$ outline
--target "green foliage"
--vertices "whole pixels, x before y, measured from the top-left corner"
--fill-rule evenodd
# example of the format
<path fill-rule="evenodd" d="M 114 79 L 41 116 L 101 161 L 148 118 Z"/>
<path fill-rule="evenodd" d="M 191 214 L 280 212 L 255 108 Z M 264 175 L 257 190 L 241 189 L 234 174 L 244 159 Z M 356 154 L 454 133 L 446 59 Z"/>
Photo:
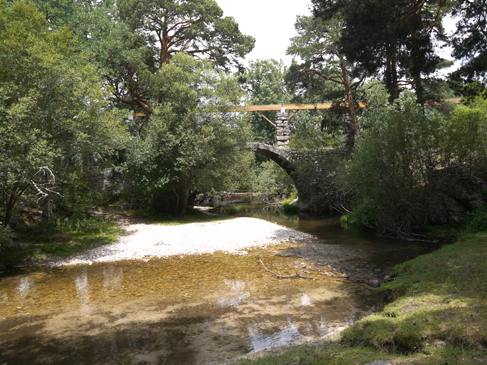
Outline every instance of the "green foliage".
<path fill-rule="evenodd" d="M 98 233 L 102 231 L 104 223 L 104 221 L 96 218 L 90 217 L 85 217 L 75 216 L 70 218 L 58 219 L 57 224 L 59 230 L 64 231 L 69 231 L 91 233 Z"/>
<path fill-rule="evenodd" d="M 254 105 L 283 104 L 288 103 L 292 97 L 287 91 L 284 82 L 284 75 L 286 71 L 284 64 L 273 59 L 264 60 L 250 61 L 243 76 L 244 86 L 246 91 L 249 104 Z M 250 121 L 252 128 L 252 141 L 273 145 L 275 129 L 267 120 L 257 113 L 252 113 Z M 263 112 L 262 114 L 274 123 L 275 121 L 275 112 Z"/>
<path fill-rule="evenodd" d="M 452 113 L 448 124 L 446 127 L 442 143 L 445 159 L 450 159 L 454 162 L 465 164 L 473 174 L 484 179 L 487 178 L 487 115 L 487 100 L 480 97 L 478 97 L 467 106 L 463 105 L 458 106 Z"/>
<path fill-rule="evenodd" d="M 480 99 L 469 106 L 460 105 L 450 112 L 442 113 L 433 108 L 423 110 L 410 92 L 404 91 L 395 105 L 389 104 L 387 92 L 383 86 L 374 82 L 366 88 L 369 106 L 364 112 L 360 120 L 363 132 L 351 161 L 344 165 L 342 181 L 348 182 L 343 189 L 353 189 L 355 198 L 354 203 L 357 208 L 354 214 L 357 219 L 370 227 L 379 228 L 385 232 L 398 234 L 422 227 L 427 223 L 430 212 L 439 196 L 434 188 L 439 182 L 435 180 L 437 170 L 458 163 L 465 164 L 473 174 L 484 178 L 486 171 L 485 161 L 487 143 L 485 136 L 487 117 L 485 113 L 486 101 Z"/>
<path fill-rule="evenodd" d="M 281 196 L 284 195 L 291 194 L 295 189 L 293 181 L 289 175 L 278 165 L 273 161 L 265 161 L 255 168 L 255 180 L 254 191 L 266 194 L 267 199 L 272 196 L 277 195 Z"/>
<path fill-rule="evenodd" d="M 300 115 L 296 115 L 290 123 L 290 127 L 291 131 L 289 147 L 293 149 L 314 149 L 326 147 L 336 148 L 342 145 L 342 135 L 341 131 L 330 128 L 321 129 L 323 122 L 323 116 L 321 113 L 314 115 L 310 112 L 304 112 Z"/>
<path fill-rule="evenodd" d="M 364 1 L 346 0 L 341 1 L 313 0 L 314 8 L 314 15 L 328 20 L 332 18 L 338 13 L 342 14 L 343 19 L 342 36 L 340 40 L 340 49 L 350 62 L 354 62 L 357 67 L 362 70 L 362 77 L 382 74 L 392 100 L 396 99 L 400 93 L 399 81 L 404 79 L 411 80 L 418 100 L 422 104 L 429 98 L 425 93 L 423 80 L 443 65 L 442 60 L 436 53 L 433 34 L 439 39 L 446 40 L 441 23 L 445 3 L 434 0 L 418 3 L 405 1 L 399 2 L 392 0 L 368 0 Z"/>
<path fill-rule="evenodd" d="M 239 157 L 244 153 L 239 151 L 238 144 L 246 141 L 248 129 L 244 119 L 223 111 L 224 107 L 236 104 L 241 96 L 241 91 L 235 78 L 221 72 L 217 72 L 210 63 L 197 60 L 185 54 L 179 54 L 174 57 L 172 62 L 155 74 L 152 80 L 153 100 L 160 100 L 146 126 L 142 129 L 140 137 L 128 151 L 126 169 L 138 183 L 141 190 L 147 196 L 164 194 L 164 199 L 156 204 L 158 209 L 168 209 L 173 214 L 184 215 L 189 195 L 197 189 L 203 190 L 211 188 L 219 189 L 226 180 L 227 172 L 237 170 L 242 163 L 247 163 L 248 159 Z"/>
<path fill-rule="evenodd" d="M 298 197 L 298 193 L 295 189 L 289 196 L 289 197 L 281 201 L 282 205 L 289 205 Z"/>
<path fill-rule="evenodd" d="M 298 206 L 296 206 L 288 204 L 284 204 L 283 203 L 282 208 L 284 212 L 284 213 L 289 214 L 293 214 L 297 213 L 299 209 Z"/>
<path fill-rule="evenodd" d="M 449 43 L 453 46 L 453 57 L 462 61 L 460 68 L 454 72 L 453 76 L 468 81 L 485 81 L 485 76 L 487 72 L 487 45 L 485 29 L 485 18 L 487 14 L 487 10 L 484 2 L 480 0 L 459 0 L 453 2 L 453 9 L 452 14 L 457 20 L 456 29 Z"/>
<path fill-rule="evenodd" d="M 253 49 L 255 42 L 254 38 L 241 33 L 238 25 L 233 18 L 223 16 L 223 12 L 215 0 L 185 0 L 181 1 L 163 0 L 151 0 L 142 2 L 138 0 L 105 0 L 93 2 L 86 0 L 75 1 L 53 0 L 34 0 L 46 15 L 51 25 L 56 29 L 65 25 L 72 29 L 79 38 L 82 48 L 87 51 L 91 61 L 96 64 L 106 78 L 109 89 L 120 106 L 150 113 L 153 106 L 151 76 L 172 60 L 177 53 L 183 53 L 211 61 L 218 69 L 227 69 L 233 66 L 241 69 L 241 59 Z"/>
<path fill-rule="evenodd" d="M 367 91 L 369 106 L 360 119 L 363 133 L 356 146 L 356 150 L 349 165 L 349 182 L 353 185 L 356 206 L 362 206 L 365 213 L 373 208 L 374 216 L 355 216 L 370 226 L 393 231 L 408 232 L 414 227 L 423 226 L 426 214 L 426 205 L 429 198 L 423 187 L 427 184 L 430 171 L 441 166 L 439 150 L 442 140 L 440 135 L 444 129 L 444 120 L 433 110 L 428 110 L 425 114 L 412 93 L 405 91 L 394 106 L 388 103 L 388 94 L 381 84 L 372 84 Z"/>
<path fill-rule="evenodd" d="M 0 223 L 0 253 L 9 245 L 10 245 L 14 237 L 14 234 L 10 226 Z"/>
<path fill-rule="evenodd" d="M 113 243 L 123 231 L 111 217 L 104 218 L 85 216 L 75 216 L 68 218 L 62 218 L 55 220 L 41 220 L 17 227 L 16 232 L 25 246 L 17 250 L 11 250 L 5 253 L 5 262 L 14 262 L 25 259 L 34 259 L 45 258 L 46 256 L 65 257 L 72 255 L 84 249 L 98 246 Z"/>
<path fill-rule="evenodd" d="M 357 227 L 360 226 L 373 227 L 376 222 L 376 212 L 374 207 L 369 205 L 361 205 L 354 209 L 353 212 L 349 212 L 341 216 L 340 221 L 342 227 L 345 228 Z"/>
<path fill-rule="evenodd" d="M 448 82 L 449 86 L 454 90 L 456 94 L 462 97 L 462 104 L 468 105 L 475 101 L 479 97 L 487 100 L 487 90 L 486 86 L 482 83 L 478 81 L 467 83 L 462 82 L 464 81 L 454 79 L 450 79 Z"/>
<path fill-rule="evenodd" d="M 29 188 L 40 197 L 49 195 L 59 187 L 57 183 L 72 166 L 81 164 L 84 156 L 95 153 L 100 154 L 108 153 L 122 144 L 124 129 L 118 124 L 118 116 L 108 110 L 107 94 L 103 92 L 101 80 L 97 76 L 95 68 L 86 61 L 86 54 L 80 51 L 76 38 L 68 28 L 51 31 L 40 12 L 30 3 L 19 1 L 11 4 L 0 2 L 0 122 L 0 203 L 6 210 L 5 222 L 9 221 L 12 210 L 21 195 Z"/>
<path fill-rule="evenodd" d="M 487 204 L 485 203 L 480 206 L 474 211 L 466 213 L 463 219 L 463 223 L 467 231 L 472 232 L 480 232 L 487 231 Z"/>
<path fill-rule="evenodd" d="M 322 138 L 330 139 L 336 133 L 336 129 L 342 127 L 341 117 L 347 112 L 352 118 L 352 123 L 356 125 L 357 106 L 355 100 L 356 91 L 362 81 L 356 82 L 355 69 L 342 53 L 340 46 L 341 35 L 343 28 L 343 20 L 340 13 L 336 13 L 332 18 L 325 20 L 319 17 L 305 16 L 298 16 L 295 25 L 297 35 L 291 39 L 291 43 L 286 53 L 298 56 L 304 61 L 301 65 L 294 61 L 286 76 L 286 81 L 290 88 L 296 95 L 296 100 L 302 99 L 308 102 L 322 102 L 327 99 L 333 102 L 332 109 L 319 113 L 322 120 L 321 126 Z"/>
<path fill-rule="evenodd" d="M 237 59 L 242 58 L 253 49 L 255 41 L 252 37 L 241 34 L 237 24 L 232 17 L 223 17 L 223 12 L 215 0 L 194 0 L 190 1 L 152 0 L 142 2 L 137 0 L 122 0 L 117 3 L 121 19 L 142 38 L 145 44 L 151 51 L 154 63 L 166 64 L 173 55 L 183 52 L 197 56 L 205 56 L 215 61 L 217 65 L 238 64 Z"/>

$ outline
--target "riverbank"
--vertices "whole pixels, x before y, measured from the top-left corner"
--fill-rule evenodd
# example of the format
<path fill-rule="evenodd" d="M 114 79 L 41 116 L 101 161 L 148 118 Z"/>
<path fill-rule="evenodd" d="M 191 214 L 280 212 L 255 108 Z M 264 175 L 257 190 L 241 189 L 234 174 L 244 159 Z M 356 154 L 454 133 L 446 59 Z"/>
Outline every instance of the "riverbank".
<path fill-rule="evenodd" d="M 126 224 L 123 227 L 126 233 L 114 243 L 82 251 L 66 258 L 40 260 L 35 264 L 53 267 L 73 265 L 88 265 L 99 262 L 111 262 L 138 259 L 147 260 L 154 257 L 161 258 L 177 255 L 187 255 L 209 253 L 218 251 L 237 254 L 247 254 L 243 249 L 291 241 L 296 242 L 313 239 L 313 236 L 258 219 L 252 218 L 237 218 L 233 219 L 215 222 L 193 223 L 182 225 L 159 225 L 138 223 Z"/>
<path fill-rule="evenodd" d="M 383 286 L 385 295 L 395 300 L 384 307 L 381 312 L 365 317 L 347 329 L 338 337 L 317 343 L 291 347 L 284 350 L 273 350 L 259 354 L 253 354 L 244 359 L 233 362 L 240 365 L 269 364 L 334 364 L 339 365 L 354 364 L 380 364 L 373 361 L 383 360 L 380 365 L 419 364 L 423 365 L 454 364 L 487 364 L 487 232 L 464 235 L 455 243 L 397 266 L 394 272 L 395 280 Z"/>

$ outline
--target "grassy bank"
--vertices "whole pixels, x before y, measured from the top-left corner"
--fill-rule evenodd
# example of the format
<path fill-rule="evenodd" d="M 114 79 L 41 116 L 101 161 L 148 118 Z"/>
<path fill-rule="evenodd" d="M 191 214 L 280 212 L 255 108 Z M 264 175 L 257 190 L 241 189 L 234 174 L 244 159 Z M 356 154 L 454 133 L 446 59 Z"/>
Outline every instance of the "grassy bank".
<path fill-rule="evenodd" d="M 119 236 L 123 231 L 118 225 L 113 218 L 88 217 L 80 218 L 45 221 L 40 221 L 35 223 L 18 226 L 14 233 L 16 245 L 12 248 L 4 250 L 2 260 L 4 264 L 8 266 L 17 264 L 26 261 L 33 261 L 50 257 L 56 257 L 63 258 L 74 254 L 84 249 L 112 243 L 117 240 Z"/>
<path fill-rule="evenodd" d="M 382 312 L 364 318 L 345 330 L 339 337 L 311 345 L 302 345 L 291 347 L 277 353 L 269 353 L 260 358 L 238 360 L 238 364 L 354 364 L 367 364 L 377 360 L 390 360 L 392 364 L 452 365 L 453 364 L 487 364 L 487 232 L 463 235 L 454 244 L 448 245 L 435 252 L 417 258 L 396 267 L 394 273 L 396 279 L 383 287 L 388 296 L 395 298 L 393 302 L 385 306 Z"/>

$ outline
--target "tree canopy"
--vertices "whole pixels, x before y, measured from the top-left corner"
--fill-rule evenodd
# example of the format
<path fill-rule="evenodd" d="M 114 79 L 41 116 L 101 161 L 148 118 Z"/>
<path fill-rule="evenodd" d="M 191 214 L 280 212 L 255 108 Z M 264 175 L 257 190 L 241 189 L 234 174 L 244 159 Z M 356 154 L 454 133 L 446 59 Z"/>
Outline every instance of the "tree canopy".
<path fill-rule="evenodd" d="M 162 101 L 154 106 L 151 122 L 142 130 L 140 140 L 129 149 L 127 164 L 128 171 L 147 194 L 153 207 L 160 211 L 170 209 L 173 214 L 184 215 L 189 196 L 200 187 L 217 189 L 223 185 L 229 175 L 233 174 L 244 161 L 238 149 L 238 144 L 245 142 L 249 131 L 244 120 L 230 113 L 223 112 L 224 108 L 237 103 L 242 95 L 236 78 L 221 72 L 216 71 L 210 63 L 192 58 L 188 55 L 181 54 L 174 57 L 173 61 L 158 71 L 153 98 Z"/>
<path fill-rule="evenodd" d="M 352 66 L 341 51 L 340 45 L 343 22 L 339 13 L 329 20 L 324 20 L 318 17 L 312 17 L 298 16 L 295 26 L 298 35 L 292 38 L 291 46 L 287 50 L 288 54 L 300 56 L 304 61 L 300 71 L 301 75 L 298 77 L 310 79 L 317 76 L 325 80 L 341 85 L 345 94 L 351 119 L 355 134 L 358 135 L 360 131 L 358 126 L 356 108 L 354 99 L 355 87 L 352 72 Z"/>
<path fill-rule="evenodd" d="M 290 96 L 286 89 L 284 81 L 284 77 L 286 70 L 284 64 L 273 59 L 251 61 L 248 66 L 243 76 L 244 82 L 243 86 L 247 94 L 248 101 L 252 105 L 283 104 L 290 101 Z M 274 142 L 275 127 L 263 117 L 257 113 L 250 116 L 253 134 L 253 141 L 266 143 L 272 145 Z M 274 123 L 275 113 L 271 112 L 264 112 L 261 114 Z"/>
<path fill-rule="evenodd" d="M 446 0 L 417 1 L 369 0 L 365 1 L 347 0 L 336 1 L 326 0 L 313 0 L 314 8 L 314 14 L 325 19 L 330 19 L 336 11 L 340 11 L 344 18 L 344 26 L 340 44 L 342 52 L 350 62 L 354 62 L 370 76 L 383 77 L 392 99 L 398 98 L 401 87 L 405 85 L 412 85 L 416 93 L 419 102 L 424 103 L 427 98 L 423 82 L 425 77 L 433 73 L 442 63 L 434 48 L 434 38 L 445 39 L 441 22 Z"/>
<path fill-rule="evenodd" d="M 50 19 L 54 26 L 67 25 L 78 35 L 91 60 L 100 68 L 107 81 L 114 96 L 121 104 L 133 109 L 150 113 L 152 104 L 159 101 L 150 100 L 152 75 L 168 63 L 175 54 L 183 53 L 212 62 L 217 68 L 227 70 L 233 67 L 242 70 L 241 59 L 254 48 L 255 39 L 241 33 L 237 24 L 233 18 L 223 16 L 223 12 L 215 0 L 123 0 L 119 1 L 105 0 L 94 2 L 83 0 L 75 2 L 53 2 L 46 0 L 35 0 Z"/>
<path fill-rule="evenodd" d="M 102 80 L 98 77 L 95 69 L 86 59 L 86 54 L 80 51 L 77 41 L 69 29 L 50 30 L 43 15 L 30 3 L 20 1 L 9 4 L 2 0 L 0 7 L 0 132 L 0 200 L 6 207 L 5 224 L 9 222 L 11 212 L 21 195 L 30 188 L 41 198 L 55 191 L 57 172 L 82 159 L 83 155 L 94 153 L 102 154 L 115 148 L 123 138 L 124 130 L 110 112 L 106 94 L 102 88 Z"/>
<path fill-rule="evenodd" d="M 462 59 L 463 63 L 453 76 L 462 78 L 467 81 L 481 81 L 485 83 L 485 78 L 487 71 L 487 3 L 483 0 L 459 0 L 454 2 L 452 15 L 460 20 L 456 24 L 457 28 L 451 40 L 454 49 L 453 56 L 458 59 Z"/>

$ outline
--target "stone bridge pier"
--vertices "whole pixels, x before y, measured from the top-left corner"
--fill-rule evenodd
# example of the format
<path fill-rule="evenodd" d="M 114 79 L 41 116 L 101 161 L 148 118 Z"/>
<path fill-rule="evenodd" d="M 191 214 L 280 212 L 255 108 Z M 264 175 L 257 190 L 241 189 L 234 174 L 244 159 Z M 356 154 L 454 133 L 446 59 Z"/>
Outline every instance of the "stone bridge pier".
<path fill-rule="evenodd" d="M 282 107 L 281 112 L 276 113 L 275 139 L 275 146 L 280 147 L 289 147 L 290 132 L 288 119 L 289 119 L 288 113 Z"/>

